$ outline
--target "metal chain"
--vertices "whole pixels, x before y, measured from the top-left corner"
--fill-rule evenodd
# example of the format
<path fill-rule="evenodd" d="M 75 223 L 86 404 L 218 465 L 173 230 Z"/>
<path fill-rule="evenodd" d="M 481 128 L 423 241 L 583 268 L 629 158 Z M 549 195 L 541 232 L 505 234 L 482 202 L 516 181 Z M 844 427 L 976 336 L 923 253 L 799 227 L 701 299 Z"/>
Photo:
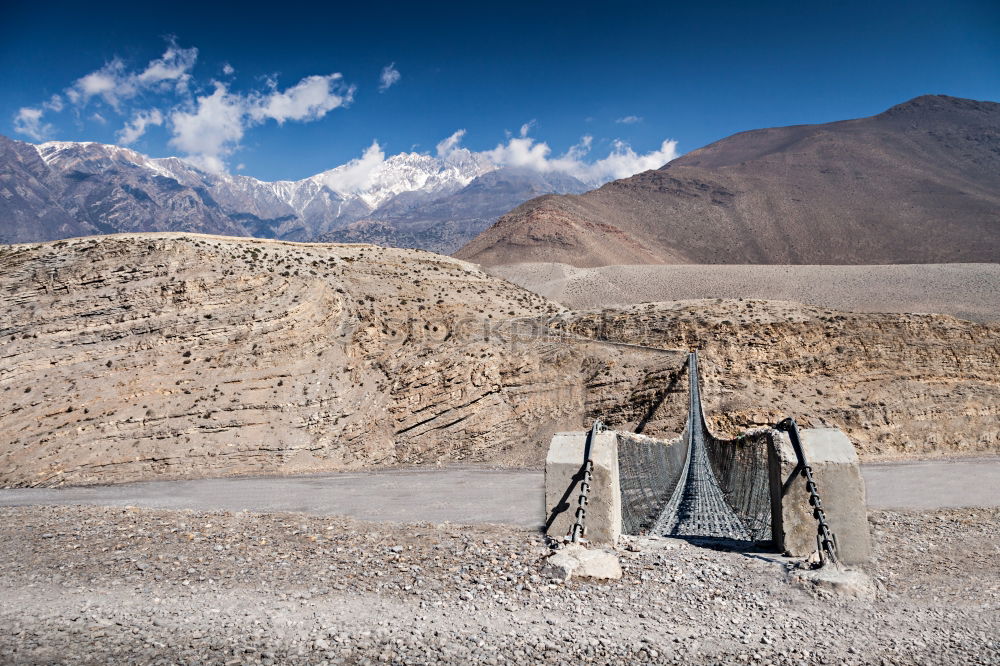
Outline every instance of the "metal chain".
<path fill-rule="evenodd" d="M 817 545 L 822 565 L 829 561 L 836 565 L 838 561 L 836 538 L 829 527 L 815 481 L 812 475 L 812 469 L 806 459 L 799 436 L 797 424 L 793 418 L 786 418 L 775 426 L 777 430 L 787 432 L 798 459 L 799 467 L 806 480 L 806 487 L 809 494 L 809 502 L 813 509 L 813 515 L 818 524 L 817 533 Z"/>
<path fill-rule="evenodd" d="M 580 494 L 578 498 L 578 506 L 576 510 L 574 523 L 566 540 L 578 544 L 586 536 L 586 514 L 589 501 L 589 493 L 592 481 L 594 464 L 592 456 L 592 448 L 594 440 L 597 434 L 605 429 L 601 420 L 596 420 L 588 433 L 585 445 L 583 466 L 577 476 L 580 481 Z"/>

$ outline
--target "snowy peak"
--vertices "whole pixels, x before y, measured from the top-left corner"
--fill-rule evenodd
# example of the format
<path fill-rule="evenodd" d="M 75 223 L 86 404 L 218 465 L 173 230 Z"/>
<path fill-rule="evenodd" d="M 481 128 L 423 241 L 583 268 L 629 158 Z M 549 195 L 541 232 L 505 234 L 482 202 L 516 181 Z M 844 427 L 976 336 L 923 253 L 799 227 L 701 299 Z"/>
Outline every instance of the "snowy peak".
<path fill-rule="evenodd" d="M 50 141 L 35 146 L 39 155 L 47 165 L 64 170 L 72 169 L 82 171 L 91 171 L 95 169 L 107 168 L 112 163 L 135 166 L 163 172 L 155 163 L 156 161 L 131 149 L 93 142 L 80 142 Z"/>
<path fill-rule="evenodd" d="M 419 191 L 426 194 L 443 194 L 459 190 L 477 177 L 496 168 L 484 160 L 456 162 L 418 153 L 401 153 L 381 160 L 381 152 L 374 158 L 369 157 L 371 151 L 367 151 L 364 157 L 307 179 L 320 184 L 345 197 L 356 197 L 373 210 L 400 194 Z"/>
<path fill-rule="evenodd" d="M 365 156 L 330 170 L 296 181 L 262 181 L 248 176 L 208 173 L 179 158 L 150 158 L 129 148 L 91 142 L 52 141 L 35 146 L 45 163 L 61 170 L 95 173 L 108 168 L 113 164 L 148 169 L 188 186 L 203 187 L 220 194 L 219 198 L 239 207 L 238 199 L 243 195 L 252 199 L 266 198 L 268 210 L 283 205 L 292 213 L 301 216 L 321 202 L 341 208 L 365 209 L 369 212 L 401 194 L 412 192 L 435 196 L 456 192 L 480 176 L 497 168 L 483 159 L 463 159 L 462 154 L 443 158 L 417 153 L 402 153 L 385 158 L 381 151 L 367 151 Z M 257 207 L 246 202 L 246 213 Z"/>
<path fill-rule="evenodd" d="M 262 181 L 250 176 L 210 173 L 179 157 L 151 158 L 129 148 L 90 142 L 52 141 L 37 145 L 8 140 L 9 144 L 35 160 L 49 194 L 39 197 L 33 210 L 52 209 L 53 230 L 37 232 L 40 239 L 101 232 L 179 229 L 308 241 L 364 220 L 380 220 L 414 226 L 416 230 L 394 240 L 440 250 L 456 247 L 503 212 L 537 194 L 579 191 L 584 185 L 565 174 L 535 172 L 514 178 L 515 170 L 497 167 L 488 157 L 446 142 L 438 146 L 437 155 L 410 152 L 387 156 L 376 142 L 359 158 L 337 167 L 297 181 Z M 458 225 L 427 246 L 428 229 L 444 224 Z M 30 221 L 39 215 L 24 213 L 24 229 L 16 237 L 31 240 Z M 22 178 L 28 179 L 32 171 L 26 166 Z"/>

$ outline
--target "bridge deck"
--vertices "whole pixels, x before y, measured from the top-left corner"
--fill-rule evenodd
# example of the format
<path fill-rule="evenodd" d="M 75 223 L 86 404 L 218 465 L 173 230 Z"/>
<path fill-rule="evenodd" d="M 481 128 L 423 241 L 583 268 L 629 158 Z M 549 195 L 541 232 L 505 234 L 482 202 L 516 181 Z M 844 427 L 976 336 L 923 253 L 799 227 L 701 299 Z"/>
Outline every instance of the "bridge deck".
<path fill-rule="evenodd" d="M 697 355 L 693 353 L 689 355 L 689 404 L 687 428 L 689 439 L 688 463 L 681 482 L 677 487 L 673 497 L 658 518 L 651 532 L 665 536 L 698 536 L 745 540 L 751 540 L 749 532 L 727 502 L 712 469 L 705 443 L 706 436 L 699 392 Z"/>

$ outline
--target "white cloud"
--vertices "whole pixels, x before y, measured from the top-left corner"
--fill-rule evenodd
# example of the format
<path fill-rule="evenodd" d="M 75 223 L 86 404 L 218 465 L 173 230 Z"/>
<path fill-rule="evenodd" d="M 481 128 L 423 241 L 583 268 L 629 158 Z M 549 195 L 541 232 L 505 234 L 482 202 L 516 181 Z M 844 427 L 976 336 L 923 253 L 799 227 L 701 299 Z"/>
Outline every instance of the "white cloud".
<path fill-rule="evenodd" d="M 26 107 L 22 107 L 15 116 L 13 125 L 16 132 L 30 137 L 38 141 L 43 141 L 52 135 L 54 131 L 52 126 L 42 121 L 44 112 L 41 108 Z"/>
<path fill-rule="evenodd" d="M 214 92 L 210 95 L 197 97 L 194 111 L 174 111 L 170 117 L 173 135 L 169 143 L 186 153 L 190 161 L 200 167 L 212 172 L 219 173 L 225 170 L 223 158 L 231 153 L 243 135 L 246 106 L 246 101 L 242 96 L 230 94 L 224 84 L 216 82 Z"/>
<path fill-rule="evenodd" d="M 185 81 L 190 77 L 189 73 L 197 60 L 198 49 L 193 47 L 188 49 L 178 48 L 175 44 L 171 44 L 160 58 L 150 61 L 142 73 L 137 76 L 137 81 L 148 86 L 163 81 Z"/>
<path fill-rule="evenodd" d="M 327 76 L 310 76 L 303 79 L 296 85 L 282 92 L 275 90 L 265 96 L 258 96 L 250 101 L 249 114 L 254 121 L 273 119 L 282 125 L 286 120 L 306 121 L 320 119 L 331 110 L 348 104 L 353 101 L 354 87 L 343 84 L 341 74 L 335 73 Z"/>
<path fill-rule="evenodd" d="M 462 139 L 466 133 L 466 129 L 460 129 L 447 138 L 443 140 L 436 145 L 436 151 L 439 158 L 445 159 L 457 149 Z"/>
<path fill-rule="evenodd" d="M 608 156 L 589 164 L 581 163 L 581 167 L 569 173 L 588 183 L 601 184 L 609 181 L 628 177 L 637 173 L 653 169 L 657 169 L 678 156 L 676 148 L 678 143 L 674 140 L 664 140 L 658 150 L 654 150 L 644 154 L 638 154 L 626 143 L 616 139 L 612 145 L 612 149 Z"/>
<path fill-rule="evenodd" d="M 14 131 L 39 141 L 49 138 L 55 133 L 54 127 L 49 123 L 43 122 L 43 117 L 46 111 L 60 112 L 64 107 L 63 99 L 59 94 L 55 94 L 38 107 L 22 107 L 14 117 L 13 124 Z"/>
<path fill-rule="evenodd" d="M 49 101 L 43 103 L 43 107 L 47 109 L 58 113 L 63 110 L 64 106 L 63 98 L 58 94 L 53 94 Z"/>
<path fill-rule="evenodd" d="M 52 95 L 47 101 L 20 109 L 13 119 L 13 130 L 37 140 L 49 138 L 54 128 L 43 119 L 47 113 L 63 111 L 67 102 L 74 104 L 76 115 L 103 124 L 116 117 L 126 119 L 116 136 L 119 143 L 125 146 L 134 143 L 152 126 L 167 126 L 171 134 L 170 143 L 196 165 L 214 172 L 225 171 L 225 158 L 234 153 L 248 128 L 273 120 L 281 125 L 288 121 L 310 122 L 320 119 L 332 110 L 351 104 L 357 87 L 345 83 L 341 74 L 307 76 L 286 90 L 279 90 L 275 81 L 268 81 L 263 90 L 231 91 L 228 82 L 212 81 L 208 91 L 192 96 L 191 89 L 197 90 L 191 73 L 198 59 L 198 48 L 180 48 L 171 37 L 162 55 L 150 61 L 142 68 L 131 69 L 118 57 L 108 61 L 100 68 L 77 79 L 60 94 Z M 382 73 L 389 86 L 399 80 L 399 74 L 391 64 Z M 223 75 L 230 76 L 236 71 L 228 62 L 221 67 Z M 100 100 L 105 106 L 86 109 L 91 100 Z"/>
<path fill-rule="evenodd" d="M 401 74 L 395 66 L 395 63 L 393 62 L 383 68 L 380 75 L 379 91 L 384 92 L 399 81 L 401 78 Z"/>
<path fill-rule="evenodd" d="M 271 119 L 281 124 L 289 120 L 306 122 L 323 118 L 330 110 L 345 106 L 352 101 L 355 88 L 344 84 L 339 73 L 325 76 L 309 76 L 284 91 L 273 89 L 268 93 L 253 92 L 246 95 L 230 92 L 226 84 L 216 81 L 213 94 L 196 97 L 193 108 L 177 110 L 170 114 L 170 124 L 173 135 L 169 143 L 185 152 L 192 163 L 211 172 L 224 172 L 226 167 L 224 159 L 234 151 L 248 128 Z"/>
<path fill-rule="evenodd" d="M 499 144 L 492 150 L 483 152 L 496 166 L 505 166 L 529 168 L 538 171 L 548 171 L 553 170 L 550 160 L 551 148 L 545 143 L 537 143 L 531 137 L 523 136 L 510 138 L 506 144 Z"/>
<path fill-rule="evenodd" d="M 589 135 L 584 135 L 578 143 L 570 147 L 561 158 L 571 163 L 582 163 L 587 154 L 590 152 L 593 142 L 593 137 Z"/>
<path fill-rule="evenodd" d="M 133 143 L 141 137 L 149 126 L 159 126 L 163 124 L 164 119 L 162 113 L 157 109 L 153 109 L 148 111 L 141 111 L 134 114 L 132 119 L 117 133 L 117 137 L 120 144 L 125 145 L 129 145 Z"/>
<path fill-rule="evenodd" d="M 125 72 L 124 63 L 118 59 L 114 59 L 101 68 L 82 77 L 66 90 L 67 97 L 73 102 L 80 105 L 86 105 L 91 98 L 99 96 L 112 108 L 119 109 L 120 99 L 134 96 L 135 92 L 134 82 Z"/>
<path fill-rule="evenodd" d="M 622 124 L 636 124 L 642 122 L 643 118 L 639 116 L 633 115 L 628 115 L 623 117 L 616 119 L 615 123 Z"/>
<path fill-rule="evenodd" d="M 553 156 L 550 146 L 544 142 L 539 142 L 527 135 L 533 123 L 528 123 L 521 127 L 518 137 L 509 137 L 506 143 L 498 144 L 494 149 L 471 154 L 483 158 L 496 167 L 516 167 L 530 169 L 541 172 L 561 172 L 569 174 L 592 186 L 596 186 L 612 180 L 627 177 L 646 170 L 659 168 L 677 156 L 676 141 L 664 140 L 658 149 L 640 155 L 624 141 L 614 140 L 608 156 L 587 162 L 593 143 L 592 137 L 585 136 L 562 155 Z M 458 151 L 466 151 L 458 145 L 464 135 L 463 129 L 438 144 L 438 155 L 443 158 Z"/>
<path fill-rule="evenodd" d="M 94 97 L 98 97 L 117 111 L 123 101 L 133 98 L 145 90 L 157 88 L 167 85 L 175 87 L 178 92 L 186 92 L 192 69 L 197 59 L 198 52 L 197 48 L 179 48 L 172 41 L 161 57 L 150 61 L 141 72 L 129 72 L 121 59 L 115 58 L 99 69 L 82 77 L 66 90 L 66 95 L 74 104 L 85 105 Z"/>
<path fill-rule="evenodd" d="M 364 152 L 362 156 L 325 173 L 323 180 L 325 185 L 336 192 L 343 193 L 350 193 L 362 191 L 371 186 L 375 172 L 385 160 L 385 154 L 376 140 Z"/>

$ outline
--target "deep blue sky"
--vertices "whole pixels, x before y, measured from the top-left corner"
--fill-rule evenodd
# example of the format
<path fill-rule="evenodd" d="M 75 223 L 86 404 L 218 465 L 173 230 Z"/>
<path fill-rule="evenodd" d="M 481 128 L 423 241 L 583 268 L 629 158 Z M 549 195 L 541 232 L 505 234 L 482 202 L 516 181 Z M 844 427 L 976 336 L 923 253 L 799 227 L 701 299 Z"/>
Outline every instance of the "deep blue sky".
<path fill-rule="evenodd" d="M 165 36 L 174 35 L 178 47 L 199 49 L 190 84 L 193 93 L 211 94 L 213 77 L 222 77 L 232 93 L 263 89 L 265 76 L 275 76 L 280 91 L 308 76 L 339 72 L 357 88 L 349 108 L 335 108 L 316 121 L 250 124 L 225 160 L 230 168 L 244 163 L 245 173 L 266 179 L 304 177 L 359 156 L 376 138 L 387 154 L 408 150 L 433 151 L 435 143 L 464 127 L 463 145 L 475 150 L 491 149 L 532 119 L 531 135 L 560 154 L 586 135 L 594 136 L 593 158 L 606 156 L 612 139 L 623 139 L 640 153 L 657 149 L 664 139 L 676 139 L 683 153 L 741 130 L 871 115 L 920 94 L 933 93 L 1000 101 L 1000 1 L 960 1 L 777 3 L 715 2 L 696 9 L 692 3 L 389 3 L 156 3 L 7 2 L 0 4 L 0 134 L 32 141 L 14 130 L 14 117 L 22 107 L 35 107 L 115 58 L 137 73 L 166 49 Z M 145 92 L 115 110 L 96 97 L 81 109 L 67 103 L 61 112 L 46 110 L 41 124 L 51 124 L 50 139 L 114 141 L 128 115 L 147 107 L 168 110 L 183 101 Z M 132 146 L 155 157 L 183 152 L 166 144 L 172 131 L 169 122 L 153 127 Z M 377 84 L 382 68 L 393 61 L 402 78 L 382 94 Z M 641 117 L 641 123 L 616 123 L 627 115 Z M 236 70 L 231 77 L 221 75 L 226 62 Z M 99 112 L 107 125 L 89 119 Z"/>

